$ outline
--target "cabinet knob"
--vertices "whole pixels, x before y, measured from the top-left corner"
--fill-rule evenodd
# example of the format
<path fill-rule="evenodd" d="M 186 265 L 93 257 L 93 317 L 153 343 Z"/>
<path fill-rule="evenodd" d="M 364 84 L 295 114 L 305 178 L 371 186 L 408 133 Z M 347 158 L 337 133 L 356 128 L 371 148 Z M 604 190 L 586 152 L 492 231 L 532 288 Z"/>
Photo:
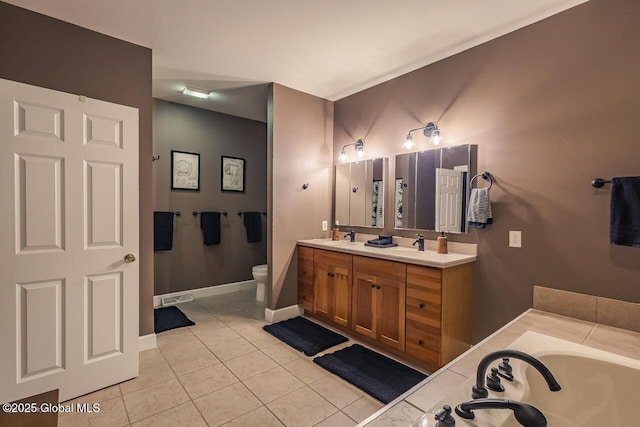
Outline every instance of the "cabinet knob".
<path fill-rule="evenodd" d="M 381 286 L 377 285 L 379 286 L 376 286 L 376 289 L 379 289 L 377 290 L 381 289 Z"/>
<path fill-rule="evenodd" d="M 421 309 L 425 307 L 425 304 L 424 303 L 420 303 L 419 306 L 420 310 Z"/>
<path fill-rule="evenodd" d="M 421 347 L 424 343 L 424 340 L 420 339 L 418 342 L 418 343 Z"/>
<path fill-rule="evenodd" d="M 371 288 L 375 288 L 375 285 L 373 284 L 372 283 Z"/>

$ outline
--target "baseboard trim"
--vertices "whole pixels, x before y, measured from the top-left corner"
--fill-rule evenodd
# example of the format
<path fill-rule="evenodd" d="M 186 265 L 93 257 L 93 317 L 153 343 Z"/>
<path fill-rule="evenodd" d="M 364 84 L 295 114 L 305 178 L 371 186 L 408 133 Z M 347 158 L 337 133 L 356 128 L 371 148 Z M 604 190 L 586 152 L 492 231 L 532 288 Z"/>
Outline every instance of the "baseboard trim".
<path fill-rule="evenodd" d="M 238 282 L 221 285 L 217 285 L 208 287 L 182 291 L 160 295 L 154 295 L 153 300 L 154 307 L 161 307 L 162 297 L 173 297 L 190 294 L 194 297 L 194 299 L 223 294 L 249 289 L 255 289 L 257 285 L 256 280 L 248 280 L 246 281 Z"/>
<path fill-rule="evenodd" d="M 156 348 L 157 346 L 156 335 L 154 332 L 153 334 L 143 335 L 145 336 L 140 336 L 138 340 L 138 344 L 139 352 Z"/>
<path fill-rule="evenodd" d="M 265 321 L 268 323 L 274 323 L 296 317 L 302 315 L 304 312 L 303 308 L 297 305 L 291 305 L 293 306 L 286 307 L 279 309 L 273 310 L 266 308 L 265 311 Z"/>

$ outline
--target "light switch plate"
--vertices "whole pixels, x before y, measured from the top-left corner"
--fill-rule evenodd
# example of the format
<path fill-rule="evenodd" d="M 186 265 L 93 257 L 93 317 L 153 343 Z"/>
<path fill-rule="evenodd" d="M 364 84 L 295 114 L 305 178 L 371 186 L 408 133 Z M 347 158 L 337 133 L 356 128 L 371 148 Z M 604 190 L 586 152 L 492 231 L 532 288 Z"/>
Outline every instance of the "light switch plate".
<path fill-rule="evenodd" d="M 509 247 L 521 248 L 522 246 L 522 236 L 521 231 L 509 231 Z"/>
<path fill-rule="evenodd" d="M 328 222 L 327 220 L 323 220 L 322 223 L 322 231 L 328 231 Z"/>

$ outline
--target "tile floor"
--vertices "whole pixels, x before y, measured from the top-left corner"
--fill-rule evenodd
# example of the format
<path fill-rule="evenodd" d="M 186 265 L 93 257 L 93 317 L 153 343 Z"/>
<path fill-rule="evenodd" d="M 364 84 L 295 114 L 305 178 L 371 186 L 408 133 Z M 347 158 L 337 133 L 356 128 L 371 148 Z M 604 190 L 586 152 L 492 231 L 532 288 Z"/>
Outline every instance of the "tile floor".
<path fill-rule="evenodd" d="M 59 415 L 59 426 L 155 426 L 242 426 L 328 426 L 332 427 L 353 426 L 381 408 L 383 404 L 312 362 L 313 357 L 307 357 L 263 331 L 264 303 L 255 302 L 255 289 L 195 300 L 195 301 L 178 305 L 196 325 L 164 332 L 157 335 L 157 348 L 140 353 L 140 373 L 138 378 L 75 399 L 70 402 L 100 403 L 100 412 L 89 414 L 72 413 Z M 331 348 L 328 352 L 353 344 L 352 340 L 344 344 Z"/>

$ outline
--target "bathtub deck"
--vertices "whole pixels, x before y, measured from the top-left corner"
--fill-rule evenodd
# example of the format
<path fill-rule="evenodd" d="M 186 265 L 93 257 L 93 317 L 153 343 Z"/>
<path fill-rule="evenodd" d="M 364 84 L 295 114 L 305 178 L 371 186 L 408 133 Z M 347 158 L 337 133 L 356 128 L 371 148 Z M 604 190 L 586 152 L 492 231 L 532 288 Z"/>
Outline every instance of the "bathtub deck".
<path fill-rule="evenodd" d="M 477 365 L 481 358 L 489 352 L 506 348 L 524 333 L 528 331 L 536 332 L 639 360 L 640 360 L 640 333 L 536 310 L 530 309 L 433 374 L 424 381 L 362 422 L 360 426 L 374 427 L 391 426 L 406 427 L 430 410 L 449 394 L 460 386 L 470 377 L 475 377 Z M 461 402 L 450 402 L 452 406 Z"/>

